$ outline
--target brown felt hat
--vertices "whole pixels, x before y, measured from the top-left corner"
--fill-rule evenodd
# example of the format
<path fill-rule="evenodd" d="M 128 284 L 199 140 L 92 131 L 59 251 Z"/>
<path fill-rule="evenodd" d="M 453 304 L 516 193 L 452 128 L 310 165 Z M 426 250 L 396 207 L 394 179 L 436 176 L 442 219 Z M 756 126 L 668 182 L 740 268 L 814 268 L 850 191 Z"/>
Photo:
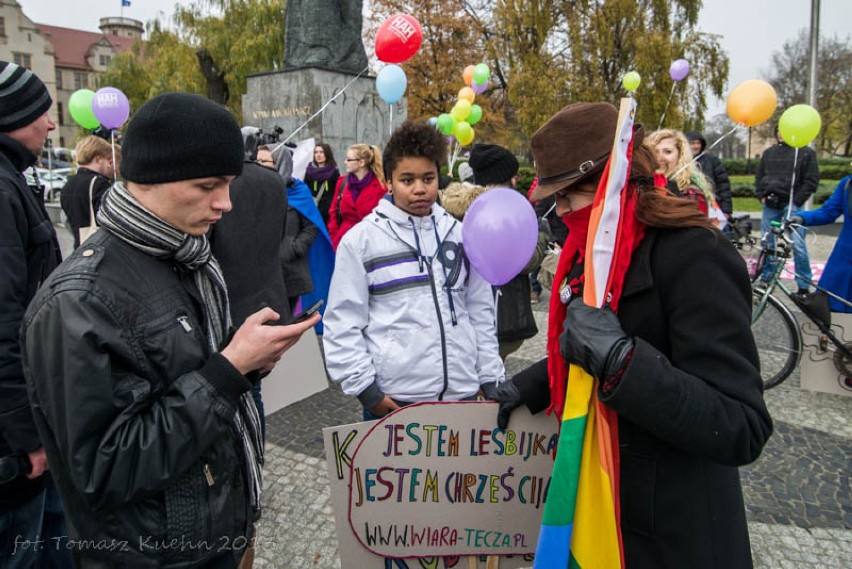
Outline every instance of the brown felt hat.
<path fill-rule="evenodd" d="M 560 190 L 592 176 L 603 170 L 612 148 L 617 125 L 618 109 L 609 103 L 584 103 L 566 105 L 533 134 L 531 145 L 539 183 L 529 198 L 534 201 L 538 201 Z M 642 140 L 638 133 L 634 145 Z"/>

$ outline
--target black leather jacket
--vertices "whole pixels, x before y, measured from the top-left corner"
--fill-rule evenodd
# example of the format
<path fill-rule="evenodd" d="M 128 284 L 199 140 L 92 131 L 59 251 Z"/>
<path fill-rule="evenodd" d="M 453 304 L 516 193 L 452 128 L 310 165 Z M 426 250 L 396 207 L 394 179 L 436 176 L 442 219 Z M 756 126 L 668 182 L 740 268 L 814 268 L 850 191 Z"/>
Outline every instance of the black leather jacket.
<path fill-rule="evenodd" d="M 18 141 L 0 133 L 0 458 L 22 456 L 41 447 L 41 442 L 32 418 L 22 369 L 19 342 L 19 329 L 27 306 L 39 287 L 59 263 L 61 259 L 55 232 L 44 207 L 42 195 L 28 186 L 21 172 L 36 161 L 36 157 Z M 0 514 L 29 501 L 43 488 L 43 477 L 30 480 L 22 475 L 0 487 Z"/>
<path fill-rule="evenodd" d="M 75 551 L 80 567 L 236 567 L 250 534 L 255 512 L 250 504 L 240 440 L 232 425 L 240 397 L 252 384 L 219 354 L 211 355 L 205 336 L 202 312 L 192 278 L 175 265 L 140 252 L 103 229 L 81 246 L 54 272 L 30 304 L 22 327 L 23 362 L 35 419 L 73 531 L 70 538 L 103 545 Z"/>

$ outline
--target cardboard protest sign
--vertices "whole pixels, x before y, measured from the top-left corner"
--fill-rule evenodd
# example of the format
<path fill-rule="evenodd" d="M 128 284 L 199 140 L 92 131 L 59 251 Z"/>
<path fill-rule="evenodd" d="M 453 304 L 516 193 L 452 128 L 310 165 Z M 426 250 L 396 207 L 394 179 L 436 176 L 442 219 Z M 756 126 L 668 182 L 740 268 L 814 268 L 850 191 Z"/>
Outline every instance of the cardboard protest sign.
<path fill-rule="evenodd" d="M 502 569 L 530 566 L 537 539 L 556 449 L 558 423 L 553 416 L 531 416 L 524 407 L 516 410 L 505 433 L 495 427 L 497 404 L 490 402 L 440 402 L 409 405 L 375 422 L 366 422 L 323 429 L 342 568 L 385 568 L 385 559 L 393 559 L 393 568 L 455 567 L 461 556 L 505 556 L 499 564 Z"/>

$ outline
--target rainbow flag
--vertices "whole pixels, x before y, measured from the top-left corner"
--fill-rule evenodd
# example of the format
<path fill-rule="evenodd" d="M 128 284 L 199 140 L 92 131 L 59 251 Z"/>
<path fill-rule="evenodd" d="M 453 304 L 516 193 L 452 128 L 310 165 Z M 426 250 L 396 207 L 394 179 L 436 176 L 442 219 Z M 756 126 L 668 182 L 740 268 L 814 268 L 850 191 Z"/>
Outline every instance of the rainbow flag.
<path fill-rule="evenodd" d="M 620 530 L 617 415 L 597 400 L 596 380 L 579 366 L 571 364 L 568 371 L 567 390 L 555 463 L 535 556 L 534 569 L 610 569 L 625 567 Z M 613 305 L 612 295 L 620 295 L 623 277 L 629 263 L 629 255 L 622 254 L 623 190 L 626 186 L 632 146 L 636 100 L 628 98 L 621 100 L 617 130 L 612 151 L 593 205 L 586 248 L 584 302 L 591 306 L 601 306 L 606 302 Z"/>

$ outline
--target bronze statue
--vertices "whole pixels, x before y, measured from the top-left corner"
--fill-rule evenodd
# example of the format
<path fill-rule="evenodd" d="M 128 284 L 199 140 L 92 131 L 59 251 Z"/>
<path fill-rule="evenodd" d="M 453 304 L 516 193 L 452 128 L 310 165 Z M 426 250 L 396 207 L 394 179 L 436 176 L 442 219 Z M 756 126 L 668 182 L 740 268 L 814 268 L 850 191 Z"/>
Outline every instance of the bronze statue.
<path fill-rule="evenodd" d="M 361 35 L 362 29 L 362 0 L 288 0 L 285 15 L 285 69 L 289 70 L 310 67 L 315 67 L 355 74 L 361 73 L 367 66 L 368 62 Z"/>

